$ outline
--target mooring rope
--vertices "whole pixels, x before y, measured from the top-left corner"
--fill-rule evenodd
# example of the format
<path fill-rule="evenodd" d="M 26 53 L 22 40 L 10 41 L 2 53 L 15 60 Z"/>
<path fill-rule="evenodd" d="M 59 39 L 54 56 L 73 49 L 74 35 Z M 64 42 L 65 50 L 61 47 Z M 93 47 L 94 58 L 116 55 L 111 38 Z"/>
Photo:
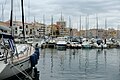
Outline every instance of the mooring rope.
<path fill-rule="evenodd" d="M 30 77 L 32 76 L 27 75 L 19 69 L 12 64 L 13 67 L 21 73 L 26 77 L 28 77 L 30 80 L 34 80 Z"/>
<path fill-rule="evenodd" d="M 12 67 L 12 70 L 16 77 L 20 80 L 22 80 L 15 72 Z"/>

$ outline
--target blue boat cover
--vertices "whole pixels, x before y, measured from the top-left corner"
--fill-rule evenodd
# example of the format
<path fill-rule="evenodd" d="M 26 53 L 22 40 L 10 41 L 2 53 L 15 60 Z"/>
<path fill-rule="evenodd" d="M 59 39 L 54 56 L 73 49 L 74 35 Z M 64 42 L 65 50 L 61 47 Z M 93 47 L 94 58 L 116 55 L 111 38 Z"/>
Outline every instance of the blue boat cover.
<path fill-rule="evenodd" d="M 14 39 L 12 35 L 4 34 L 0 34 L 0 38 L 1 38 L 4 37 L 2 38 Z"/>

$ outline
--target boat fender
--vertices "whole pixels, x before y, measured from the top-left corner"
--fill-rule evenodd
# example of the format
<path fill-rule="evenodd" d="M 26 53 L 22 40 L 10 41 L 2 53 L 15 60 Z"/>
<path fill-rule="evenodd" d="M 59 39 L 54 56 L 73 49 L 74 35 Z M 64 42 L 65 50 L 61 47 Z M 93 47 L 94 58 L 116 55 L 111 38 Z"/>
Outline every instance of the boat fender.
<path fill-rule="evenodd" d="M 34 71 L 34 77 L 38 76 L 37 75 L 37 68 L 35 66 Z"/>
<path fill-rule="evenodd" d="M 39 80 L 39 74 L 40 76 L 39 72 L 35 66 L 33 69 L 33 76 L 32 74 L 33 78 L 32 76 L 33 80 Z"/>
<path fill-rule="evenodd" d="M 34 53 L 37 55 L 37 61 L 39 58 L 39 53 L 37 52 Z"/>
<path fill-rule="evenodd" d="M 37 49 L 35 52 L 36 53 L 40 53 Z"/>
<path fill-rule="evenodd" d="M 37 59 L 39 59 L 40 53 L 37 51 L 35 51 L 35 54 L 37 54 Z"/>
<path fill-rule="evenodd" d="M 40 52 L 39 48 L 35 48 L 35 52 L 39 52 L 38 53 Z"/>
<path fill-rule="evenodd" d="M 39 47 L 38 49 L 36 46 L 35 51 L 39 51 Z"/>
<path fill-rule="evenodd" d="M 33 55 L 30 56 L 31 67 L 35 67 L 35 56 Z"/>
<path fill-rule="evenodd" d="M 33 54 L 35 58 L 35 63 L 34 61 L 35 65 L 38 63 L 37 54 L 35 53 Z"/>

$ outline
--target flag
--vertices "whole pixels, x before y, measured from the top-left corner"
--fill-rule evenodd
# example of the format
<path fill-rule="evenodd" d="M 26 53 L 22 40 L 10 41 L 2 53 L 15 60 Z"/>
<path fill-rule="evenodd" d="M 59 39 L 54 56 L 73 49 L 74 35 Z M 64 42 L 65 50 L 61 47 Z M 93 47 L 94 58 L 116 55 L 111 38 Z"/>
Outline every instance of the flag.
<path fill-rule="evenodd" d="M 15 51 L 14 43 L 12 39 L 8 39 L 8 41 L 10 48 L 14 53 Z"/>

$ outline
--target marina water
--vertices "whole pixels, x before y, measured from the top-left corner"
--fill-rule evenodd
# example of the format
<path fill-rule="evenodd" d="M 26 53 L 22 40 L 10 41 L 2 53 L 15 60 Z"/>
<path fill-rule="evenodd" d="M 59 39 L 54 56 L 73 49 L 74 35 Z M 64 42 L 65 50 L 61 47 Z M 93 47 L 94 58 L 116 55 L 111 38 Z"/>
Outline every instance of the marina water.
<path fill-rule="evenodd" d="M 48 49 L 41 49 L 40 59 L 37 66 L 38 71 L 40 71 L 39 80 L 120 80 L 120 49 L 102 49 L 104 50 L 98 49 L 68 49 L 64 50 L 50 49 L 46 48 Z"/>

